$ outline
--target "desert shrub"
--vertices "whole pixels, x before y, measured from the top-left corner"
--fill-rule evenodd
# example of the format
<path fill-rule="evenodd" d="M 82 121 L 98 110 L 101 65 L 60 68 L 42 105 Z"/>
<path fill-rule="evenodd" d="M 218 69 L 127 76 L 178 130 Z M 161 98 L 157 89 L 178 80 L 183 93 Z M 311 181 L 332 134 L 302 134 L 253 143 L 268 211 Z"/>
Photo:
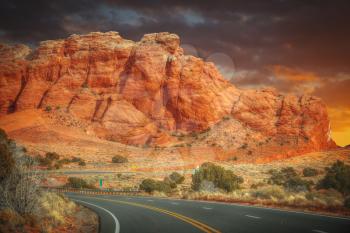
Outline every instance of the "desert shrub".
<path fill-rule="evenodd" d="M 45 166 L 49 169 L 58 169 L 62 167 L 64 163 L 62 162 L 64 161 L 59 160 L 60 156 L 55 152 L 48 152 L 44 155 L 46 156 L 38 156 L 37 155 L 36 160 L 41 166 Z"/>
<path fill-rule="evenodd" d="M 158 181 L 157 183 L 157 187 L 156 191 L 168 193 L 169 192 L 173 189 L 171 188 L 176 188 L 176 184 L 174 183 L 170 183 L 162 181 Z"/>
<path fill-rule="evenodd" d="M 282 185 L 289 179 L 293 177 L 297 176 L 297 174 L 294 169 L 295 168 L 289 167 L 285 167 L 287 168 L 283 168 L 279 171 L 275 169 L 273 169 L 269 170 L 269 174 L 271 175 L 268 181 L 269 184 Z"/>
<path fill-rule="evenodd" d="M 183 183 L 183 182 L 185 179 L 186 178 L 177 172 L 172 172 L 174 173 L 171 173 L 169 177 L 171 181 L 176 182 L 174 183 L 179 184 Z"/>
<path fill-rule="evenodd" d="M 60 159 L 60 160 L 56 162 L 63 164 L 67 164 L 71 163 L 71 160 L 67 158 L 62 158 L 64 159 Z"/>
<path fill-rule="evenodd" d="M 338 160 L 337 162 L 333 163 L 331 167 L 326 168 L 326 172 L 327 172 L 324 178 L 320 180 L 317 187 L 319 188 L 328 189 L 332 188 L 340 192 L 345 195 L 350 193 L 350 166 L 346 165 L 342 162 Z"/>
<path fill-rule="evenodd" d="M 255 183 L 250 186 L 251 189 L 256 189 L 262 187 L 266 185 L 264 182 L 257 182 L 259 183 Z"/>
<path fill-rule="evenodd" d="M 25 219 L 21 216 L 15 211 L 9 208 L 4 208 L 6 209 L 0 210 L 0 232 L 24 232 L 24 229 Z"/>
<path fill-rule="evenodd" d="M 36 209 L 38 201 L 39 186 L 40 180 L 38 175 L 32 170 L 33 160 L 29 159 L 31 158 L 25 154 L 25 150 L 23 148 L 19 147 L 12 141 L 8 140 L 4 138 L 3 132 L 1 132 L 0 146 L 1 144 L 5 147 L 1 147 L 12 157 L 11 169 L 0 181 L 0 209 L 8 208 L 14 211 L 23 216 L 34 213 Z M 6 169 L 6 164 L 1 164 L 1 170 Z M 0 156 L 3 157 L 3 154 Z"/>
<path fill-rule="evenodd" d="M 46 106 L 45 109 L 46 112 L 51 112 L 52 108 L 51 106 Z"/>
<path fill-rule="evenodd" d="M 307 167 L 303 169 L 303 176 L 306 177 L 312 177 L 318 175 L 318 170 L 310 167 Z"/>
<path fill-rule="evenodd" d="M 69 176 L 68 181 L 66 185 L 68 187 L 81 189 L 84 188 L 89 189 L 93 189 L 96 188 L 92 185 L 87 183 L 84 179 L 76 177 L 70 177 Z"/>
<path fill-rule="evenodd" d="M 312 181 L 309 181 L 301 179 L 300 177 L 292 167 L 286 167 L 284 168 L 283 168 L 279 171 L 275 169 L 270 170 L 269 173 L 271 175 L 268 181 L 269 184 L 278 185 L 282 186 L 287 190 L 293 192 L 307 191 L 310 190 L 313 183 Z"/>
<path fill-rule="evenodd" d="M 45 155 L 46 158 L 53 161 L 54 160 L 59 160 L 60 156 L 55 152 L 47 152 Z"/>
<path fill-rule="evenodd" d="M 310 201 L 314 201 L 312 202 L 317 203 L 324 205 L 333 206 L 338 205 L 338 206 L 343 204 L 344 199 L 342 194 L 339 192 L 333 189 L 327 189 L 329 190 L 322 189 L 324 190 L 316 190 L 308 192 L 305 194 L 305 198 Z"/>
<path fill-rule="evenodd" d="M 80 166 L 86 166 L 86 162 L 85 161 L 81 161 L 77 164 Z"/>
<path fill-rule="evenodd" d="M 54 169 L 52 168 L 57 169 L 58 169 L 62 168 L 63 164 L 59 162 L 57 162 L 52 166 L 48 168 L 50 169 Z"/>
<path fill-rule="evenodd" d="M 243 183 L 243 178 L 234 174 L 233 172 L 229 170 L 225 170 L 224 168 L 208 162 L 201 165 L 201 167 L 197 170 L 195 172 L 192 176 L 192 188 L 197 191 L 199 190 L 201 182 L 205 181 L 204 180 L 213 182 L 215 186 L 215 187 L 223 189 L 229 192 L 239 188 L 241 183 Z"/>
<path fill-rule="evenodd" d="M 344 200 L 344 207 L 348 208 L 349 210 L 350 208 L 350 196 L 348 197 Z"/>
<path fill-rule="evenodd" d="M 210 192 L 212 193 L 221 191 L 218 189 L 220 188 L 215 187 L 214 183 L 211 181 L 204 180 L 200 183 L 199 190 L 201 192 Z"/>
<path fill-rule="evenodd" d="M 43 192 L 40 196 L 40 205 L 38 211 L 38 215 L 43 223 L 43 229 L 55 227 L 66 222 L 67 216 L 72 216 L 77 209 L 77 205 L 71 201 L 63 195 L 52 192 Z"/>
<path fill-rule="evenodd" d="M 82 161 L 83 160 L 79 157 L 77 157 L 73 156 L 70 161 L 73 162 L 73 163 Z"/>
<path fill-rule="evenodd" d="M 165 177 L 163 181 L 164 182 L 168 184 L 169 184 L 169 185 L 172 189 L 177 188 L 177 183 L 172 180 L 168 177 Z"/>
<path fill-rule="evenodd" d="M 112 159 L 112 162 L 115 163 L 127 163 L 128 161 L 129 160 L 125 157 L 119 155 L 115 155 Z"/>
<path fill-rule="evenodd" d="M 310 190 L 312 185 L 313 185 L 313 182 L 311 181 L 301 179 L 299 176 L 294 176 L 289 178 L 284 182 L 283 186 L 284 186 L 286 190 L 293 192 L 309 191 Z"/>
<path fill-rule="evenodd" d="M 53 162 L 45 157 L 41 156 L 37 156 L 36 159 L 41 166 L 50 166 L 52 163 Z"/>
<path fill-rule="evenodd" d="M 152 179 L 146 179 L 142 181 L 139 188 L 141 189 L 139 190 L 144 190 L 146 192 L 150 193 L 156 190 L 157 190 L 157 181 L 156 181 Z"/>
<path fill-rule="evenodd" d="M 5 131 L 4 130 L 0 128 L 0 142 L 1 144 L 6 143 L 8 143 L 8 139 L 9 140 L 7 135 Z"/>
<path fill-rule="evenodd" d="M 287 195 L 283 188 L 279 186 L 275 185 L 271 186 L 269 186 L 261 187 L 253 191 L 251 194 L 253 197 L 263 199 L 270 199 L 275 198 L 280 200 L 286 197 Z"/>
<path fill-rule="evenodd" d="M 12 156 L 12 154 L 8 147 L 9 146 L 5 143 L 1 143 L 0 141 L 0 181 L 1 181 L 6 178 L 7 175 L 10 174 L 13 169 L 15 165 L 15 162 Z M 1 134 L 0 136 L 1 138 Z"/>
<path fill-rule="evenodd" d="M 164 181 L 158 181 L 151 179 L 146 179 L 142 181 L 139 187 L 140 189 L 146 192 L 151 193 L 155 191 L 164 192 L 166 193 L 171 191 L 172 188 L 171 187 L 169 183 Z"/>

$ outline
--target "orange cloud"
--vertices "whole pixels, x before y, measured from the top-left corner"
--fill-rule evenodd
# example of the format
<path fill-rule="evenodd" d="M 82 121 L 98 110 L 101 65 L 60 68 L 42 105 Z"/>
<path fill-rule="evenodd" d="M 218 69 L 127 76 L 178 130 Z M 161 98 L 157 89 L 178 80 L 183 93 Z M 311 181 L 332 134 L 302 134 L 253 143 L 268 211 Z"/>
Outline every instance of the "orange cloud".
<path fill-rule="evenodd" d="M 275 65 L 267 68 L 272 74 L 275 79 L 275 85 L 278 89 L 283 90 L 283 89 L 288 92 L 292 92 L 302 94 L 306 93 L 307 94 L 312 94 L 316 88 L 322 86 L 322 81 L 319 76 L 312 72 L 305 71 L 300 69 L 296 69 L 281 65 Z"/>
<path fill-rule="evenodd" d="M 271 69 L 276 78 L 282 79 L 286 81 L 297 82 L 304 82 L 317 81 L 320 79 L 312 72 L 308 72 L 300 70 L 290 68 L 285 66 L 279 65 L 273 65 Z"/>

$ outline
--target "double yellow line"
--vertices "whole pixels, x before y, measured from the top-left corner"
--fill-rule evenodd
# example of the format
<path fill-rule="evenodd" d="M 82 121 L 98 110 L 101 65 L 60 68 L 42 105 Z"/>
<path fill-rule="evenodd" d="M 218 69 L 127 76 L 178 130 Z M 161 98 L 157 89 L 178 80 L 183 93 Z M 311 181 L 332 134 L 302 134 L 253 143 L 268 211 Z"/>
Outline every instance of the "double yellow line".
<path fill-rule="evenodd" d="M 170 211 L 152 206 L 148 205 L 141 204 L 133 202 L 122 201 L 105 199 L 104 198 L 88 197 L 89 198 L 106 201 L 122 204 L 134 206 L 148 209 L 162 213 L 163 213 L 181 220 L 192 225 L 197 228 L 207 233 L 219 233 L 221 232 L 205 224 L 193 219 L 183 215 Z"/>

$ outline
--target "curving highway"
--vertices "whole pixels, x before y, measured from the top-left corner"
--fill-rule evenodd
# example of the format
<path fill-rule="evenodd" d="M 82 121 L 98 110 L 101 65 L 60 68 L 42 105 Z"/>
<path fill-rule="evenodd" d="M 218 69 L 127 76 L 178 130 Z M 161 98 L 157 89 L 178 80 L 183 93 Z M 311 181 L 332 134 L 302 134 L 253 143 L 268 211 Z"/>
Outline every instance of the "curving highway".
<path fill-rule="evenodd" d="M 350 218 L 333 217 L 299 212 L 231 204 L 196 201 L 157 198 L 153 197 L 117 196 L 104 196 L 94 195 L 88 196 L 72 193 L 65 194 L 75 201 L 94 210 L 100 216 L 100 233 L 140 233 L 155 232 L 168 233 L 206 232 L 251 233 L 343 233 L 350 233 Z"/>

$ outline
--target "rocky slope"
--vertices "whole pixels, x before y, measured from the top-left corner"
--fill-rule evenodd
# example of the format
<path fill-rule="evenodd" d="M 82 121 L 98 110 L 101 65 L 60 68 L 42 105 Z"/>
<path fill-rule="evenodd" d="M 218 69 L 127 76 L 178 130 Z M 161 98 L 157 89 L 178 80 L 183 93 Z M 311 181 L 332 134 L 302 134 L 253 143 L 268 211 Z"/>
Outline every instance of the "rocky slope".
<path fill-rule="evenodd" d="M 45 41 L 41 42 L 39 47 L 33 51 L 25 45 L 0 45 L 0 116 L 30 109 L 41 108 L 54 115 L 62 111 L 78 121 L 88 135 L 127 144 L 172 145 L 181 144 L 183 135 L 191 135 L 190 142 L 202 146 L 216 140 L 219 146 L 235 149 L 241 148 L 245 143 L 256 142 L 262 147 L 271 147 L 271 140 L 279 153 L 295 153 L 327 149 L 336 146 L 330 137 L 330 124 L 325 105 L 320 99 L 312 96 L 281 95 L 272 89 L 254 90 L 242 90 L 237 88 L 223 78 L 214 65 L 192 56 L 185 55 L 180 45 L 180 40 L 177 35 L 168 33 L 145 34 L 139 43 L 124 39 L 116 32 L 96 32 L 83 35 L 72 35 L 66 39 Z M 204 132 L 208 133 L 204 139 L 197 136 Z M 284 149 L 283 144 L 289 144 L 288 149 Z M 57 123 L 65 124 L 64 120 Z"/>

